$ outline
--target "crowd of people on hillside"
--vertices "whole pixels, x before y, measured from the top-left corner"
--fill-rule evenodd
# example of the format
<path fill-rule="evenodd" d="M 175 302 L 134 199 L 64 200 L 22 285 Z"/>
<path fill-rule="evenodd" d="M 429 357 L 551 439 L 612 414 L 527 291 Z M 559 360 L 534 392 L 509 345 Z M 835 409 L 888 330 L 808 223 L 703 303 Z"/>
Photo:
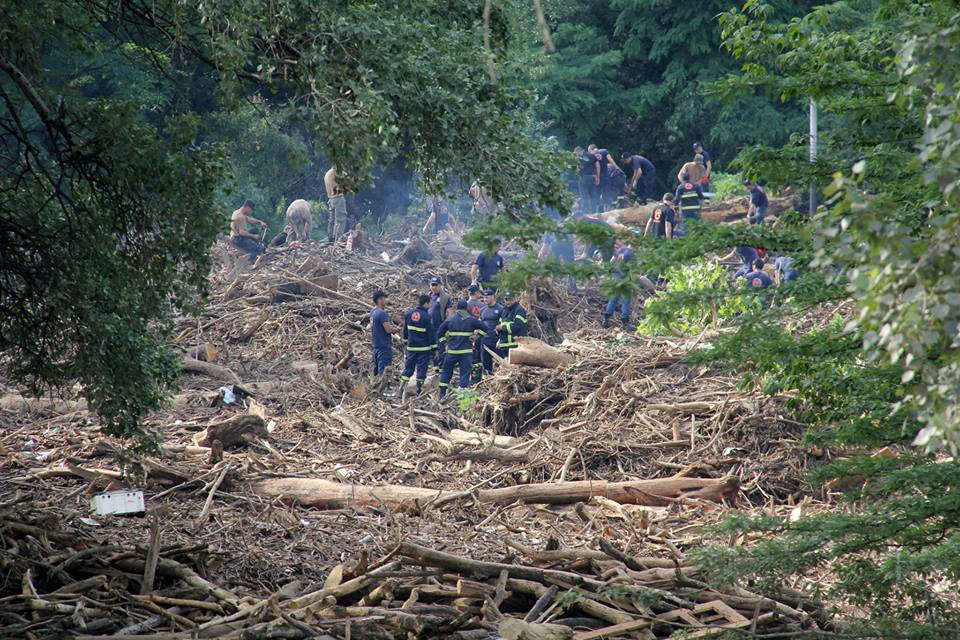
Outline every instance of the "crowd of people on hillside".
<path fill-rule="evenodd" d="M 384 392 L 392 379 L 393 341 L 400 338 L 406 355 L 399 378 L 404 394 L 409 390 L 421 391 L 431 366 L 439 377 L 439 395 L 443 399 L 458 369 L 460 389 L 464 389 L 487 374 L 519 344 L 516 339 L 528 335 L 528 317 L 515 292 L 498 289 L 499 279 L 506 265 L 497 239 L 488 251 L 478 253 L 470 267 L 470 287 L 458 298 L 443 289 L 441 278 L 431 277 L 428 292 L 419 293 L 400 324 L 394 322 L 387 311 L 388 293 L 380 289 L 373 293 L 371 314 L 372 364 L 376 390 Z M 678 170 L 675 187 L 654 200 L 656 168 L 647 157 L 624 151 L 618 164 L 610 152 L 593 144 L 574 150 L 578 160 L 575 204 L 570 219 L 611 228 L 610 240 L 597 245 L 585 243 L 578 247 L 570 233 L 551 233 L 544 238 L 538 256 L 541 260 L 551 257 L 567 264 L 580 260 L 612 263 L 612 278 L 623 280 L 635 253 L 626 240 L 640 235 L 668 241 L 683 237 L 687 225 L 700 219 L 705 198 L 709 197 L 713 163 L 702 143 L 693 143 L 693 157 Z M 231 215 L 231 243 L 255 259 L 270 245 L 304 242 L 310 239 L 313 219 L 309 201 L 297 198 L 286 208 L 284 230 L 267 243 L 267 224 L 252 216 L 256 204 L 248 199 Z M 774 260 L 772 279 L 765 271 L 767 253 L 759 247 L 737 246 L 721 262 L 738 257 L 741 263 L 732 276 L 746 286 L 764 288 L 795 280 L 798 275 L 791 258 L 782 255 Z M 347 224 L 346 198 L 337 181 L 337 169 L 335 165 L 323 176 L 328 198 L 327 238 L 334 242 L 342 238 Z M 622 328 L 632 331 L 632 289 L 630 284 L 611 297 L 600 314 L 600 325 L 607 329 L 616 315 Z M 501 208 L 485 188 L 475 181 L 468 190 L 474 206 L 470 218 L 493 218 Z M 433 195 L 422 233 L 442 233 L 453 218 L 445 200 Z M 770 201 L 761 185 L 745 180 L 749 193 L 747 224 L 763 224 Z M 648 208 L 644 229 L 628 227 L 602 214 L 629 204 Z M 640 285 L 652 291 L 670 286 L 662 276 L 639 276 Z M 576 292 L 578 284 L 568 277 L 570 290 Z"/>

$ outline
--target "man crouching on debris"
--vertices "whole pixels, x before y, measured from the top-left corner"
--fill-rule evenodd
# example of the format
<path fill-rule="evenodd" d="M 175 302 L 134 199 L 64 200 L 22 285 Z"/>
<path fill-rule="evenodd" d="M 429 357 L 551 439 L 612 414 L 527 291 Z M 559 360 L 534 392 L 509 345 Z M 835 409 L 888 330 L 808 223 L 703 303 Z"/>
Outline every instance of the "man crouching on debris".
<path fill-rule="evenodd" d="M 388 374 L 392 364 L 392 334 L 398 333 L 399 329 L 392 321 L 386 310 L 387 295 L 383 290 L 378 290 L 373 293 L 372 299 L 375 306 L 371 309 L 372 354 L 374 377 L 374 385 L 377 392 L 383 392 L 389 378 Z"/>
<path fill-rule="evenodd" d="M 252 225 L 259 225 L 264 232 L 267 227 L 266 223 L 255 218 L 251 215 L 255 206 L 253 200 L 247 199 L 240 208 L 234 211 L 231 216 L 231 227 L 230 236 L 232 244 L 245 251 L 253 258 L 257 257 L 265 248 L 261 241 L 262 230 L 258 235 Z"/>
<path fill-rule="evenodd" d="M 406 313 L 402 334 L 406 348 L 406 354 L 404 366 L 400 379 L 403 389 L 403 398 L 406 394 L 407 383 L 416 370 L 416 391 L 419 395 L 426 378 L 433 350 L 437 348 L 436 328 L 431 319 L 427 307 L 430 303 L 430 294 L 419 294 L 417 306 Z"/>
<path fill-rule="evenodd" d="M 456 312 L 451 316 L 442 322 L 437 331 L 438 340 L 446 343 L 446 354 L 444 358 L 439 379 L 439 391 L 440 399 L 444 398 L 455 367 L 459 367 L 459 374 L 460 378 L 459 387 L 464 390 L 470 386 L 470 379 L 473 363 L 473 347 L 472 340 L 475 334 L 485 335 L 485 326 L 480 320 L 471 316 L 467 309 L 467 302 L 459 299 L 456 304 Z"/>

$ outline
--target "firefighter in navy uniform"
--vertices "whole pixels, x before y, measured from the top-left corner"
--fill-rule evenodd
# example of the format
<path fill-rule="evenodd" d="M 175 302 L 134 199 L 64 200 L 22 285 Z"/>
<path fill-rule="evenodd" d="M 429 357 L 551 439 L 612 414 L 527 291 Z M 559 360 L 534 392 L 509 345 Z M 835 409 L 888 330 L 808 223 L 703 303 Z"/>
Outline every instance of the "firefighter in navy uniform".
<path fill-rule="evenodd" d="M 446 344 L 446 353 L 444 357 L 439 380 L 439 393 L 441 400 L 445 395 L 455 367 L 459 368 L 460 381 L 459 385 L 462 390 L 470 386 L 470 378 L 473 362 L 473 346 L 472 339 L 475 334 L 485 335 L 485 326 L 480 320 L 471 316 L 467 309 L 467 301 L 459 300 L 456 304 L 456 311 L 440 325 L 437 331 L 438 340 Z"/>
<path fill-rule="evenodd" d="M 482 366 L 484 371 L 489 374 L 493 374 L 493 357 L 487 349 L 502 357 L 507 354 L 496 348 L 499 338 L 496 328 L 499 324 L 504 307 L 497 302 L 495 288 L 487 288 L 485 292 L 485 307 L 480 318 L 484 325 L 486 333 L 480 341 Z"/>
<path fill-rule="evenodd" d="M 674 194 L 674 203 L 679 206 L 680 212 L 681 224 L 689 220 L 701 220 L 701 207 L 704 196 L 700 186 L 690 181 L 688 174 L 684 174 L 685 181 L 678 185 Z"/>
<path fill-rule="evenodd" d="M 467 310 L 471 316 L 477 319 L 481 318 L 482 313 L 486 306 L 479 286 L 475 284 L 471 284 L 468 288 Z M 481 340 L 474 341 L 473 365 L 472 378 L 474 383 L 479 382 L 482 377 L 482 351 Z"/>
<path fill-rule="evenodd" d="M 406 384 L 416 371 L 416 392 L 420 393 L 425 380 L 433 352 L 437 347 L 436 328 L 431 319 L 427 308 L 430 303 L 430 294 L 421 294 L 418 299 L 418 306 L 407 311 L 401 333 L 406 347 L 406 354 L 404 368 L 400 378 L 404 394 L 406 393 Z"/>
<path fill-rule="evenodd" d="M 497 329 L 499 336 L 498 348 L 506 352 L 518 346 L 516 338 L 528 336 L 528 321 L 526 317 L 526 311 L 519 303 L 513 293 L 508 291 L 503 294 L 503 298 L 505 305 Z"/>

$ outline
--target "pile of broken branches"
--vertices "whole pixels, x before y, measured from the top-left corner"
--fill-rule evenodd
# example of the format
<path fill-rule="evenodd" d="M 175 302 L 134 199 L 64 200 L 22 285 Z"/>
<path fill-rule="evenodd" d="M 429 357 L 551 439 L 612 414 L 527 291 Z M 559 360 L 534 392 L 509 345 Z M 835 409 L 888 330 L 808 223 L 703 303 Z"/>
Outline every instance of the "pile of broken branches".
<path fill-rule="evenodd" d="M 782 593 L 774 600 L 743 589 L 717 590 L 698 580 L 699 570 L 675 554 L 672 558 L 632 557 L 602 538 L 597 549 L 536 551 L 509 540 L 507 544 L 515 554 L 500 562 L 477 561 L 409 541 L 398 542 L 384 557 L 372 562 L 364 551 L 355 562 L 336 564 L 320 583 L 304 585 L 295 581 L 265 598 L 243 598 L 204 577 L 205 567 L 192 565 L 203 545 L 166 547 L 159 545 L 157 517 L 153 516 L 151 544 L 134 547 L 101 544 L 84 533 L 14 517 L 7 512 L 0 519 L 10 580 L 0 601 L 0 632 L 6 638 L 97 638 L 107 634 L 171 640 L 182 638 L 303 638 L 316 637 L 407 638 L 536 638 L 585 640 L 617 637 L 664 638 L 682 629 L 688 638 L 712 637 L 737 628 L 759 634 L 818 629 L 828 625 L 823 608 L 796 592 Z M 530 559 L 519 563 L 517 555 Z"/>

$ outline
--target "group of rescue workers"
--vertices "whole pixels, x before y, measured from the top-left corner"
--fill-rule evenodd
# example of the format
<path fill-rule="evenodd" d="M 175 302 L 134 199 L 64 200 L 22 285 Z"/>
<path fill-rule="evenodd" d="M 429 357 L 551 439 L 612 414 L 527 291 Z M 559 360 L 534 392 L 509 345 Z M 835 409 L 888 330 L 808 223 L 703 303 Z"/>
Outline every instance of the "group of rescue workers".
<path fill-rule="evenodd" d="M 389 294 L 379 289 L 372 295 L 371 325 L 375 387 L 381 393 L 390 382 L 393 353 L 393 334 L 402 336 L 406 355 L 400 378 L 403 394 L 407 393 L 409 380 L 414 379 L 416 392 L 420 394 L 431 364 L 439 376 L 439 396 L 445 397 L 456 368 L 459 375 L 459 388 L 464 389 L 493 371 L 495 360 L 506 358 L 510 349 L 518 347 L 517 338 L 529 335 L 527 313 L 512 291 L 499 292 L 494 284 L 504 265 L 497 241 L 491 251 L 479 254 L 474 264 L 473 281 L 467 290 L 468 298 L 455 300 L 443 289 L 441 278 L 433 277 L 430 281 L 430 292 L 417 295 L 416 306 L 407 311 L 400 328 L 392 321 L 386 309 Z"/>
<path fill-rule="evenodd" d="M 373 293 L 373 307 L 370 313 L 375 387 L 382 393 L 392 378 L 393 336 L 401 337 L 406 354 L 400 380 L 404 395 L 414 379 L 416 392 L 420 393 L 431 365 L 439 376 L 439 395 L 445 397 L 456 369 L 459 373 L 459 388 L 464 389 L 493 371 L 495 362 L 508 356 L 509 350 L 518 347 L 517 337 L 528 336 L 527 314 L 514 292 L 498 290 L 497 285 L 506 262 L 499 252 L 501 243 L 496 239 L 489 250 L 478 254 L 472 264 L 466 299 L 454 299 L 437 276 L 430 279 L 428 293 L 417 294 L 416 305 L 406 312 L 401 326 L 395 325 L 387 311 L 388 294 L 380 289 Z M 618 236 L 600 246 L 586 246 L 583 259 L 612 263 L 615 279 L 626 279 L 625 267 L 636 255 L 622 238 L 635 230 L 603 218 L 600 213 L 629 204 L 647 205 L 655 188 L 656 168 L 645 156 L 626 152 L 621 155 L 622 169 L 609 151 L 592 145 L 574 150 L 578 161 L 573 218 L 585 223 L 609 226 Z M 687 222 L 700 220 L 704 199 L 710 195 L 711 157 L 700 142 L 693 143 L 694 158 L 679 169 L 675 190 L 665 193 L 649 213 L 642 235 L 670 241 L 684 235 Z M 720 261 L 738 256 L 743 262 L 734 275 L 751 286 L 764 288 L 798 278 L 791 257 L 779 256 L 774 263 L 774 280 L 764 273 L 764 250 L 756 247 L 738 246 Z M 231 242 L 255 258 L 266 249 L 266 224 L 252 216 L 255 204 L 248 199 L 231 216 Z M 268 243 L 272 245 L 309 240 L 313 219 L 308 201 L 298 198 L 286 209 L 286 227 Z M 337 241 L 349 226 L 344 194 L 337 182 L 337 169 L 335 165 L 324 176 L 330 211 L 326 228 L 328 240 Z M 562 262 L 575 262 L 574 242 L 570 233 L 547 234 L 539 253 L 540 260 L 550 256 Z M 631 331 L 631 293 L 611 295 L 601 315 L 601 325 L 607 328 L 618 309 L 622 328 Z M 761 186 L 751 181 L 743 181 L 750 193 L 747 221 L 750 225 L 763 224 L 770 201 Z M 430 214 L 421 231 L 441 233 L 453 220 L 445 200 L 434 195 L 430 202 Z M 500 205 L 475 181 L 468 191 L 474 202 L 470 216 L 494 217 Z M 648 289 L 664 285 L 658 276 L 656 286 L 644 276 Z M 571 278 L 567 283 L 574 292 L 577 286 Z"/>

